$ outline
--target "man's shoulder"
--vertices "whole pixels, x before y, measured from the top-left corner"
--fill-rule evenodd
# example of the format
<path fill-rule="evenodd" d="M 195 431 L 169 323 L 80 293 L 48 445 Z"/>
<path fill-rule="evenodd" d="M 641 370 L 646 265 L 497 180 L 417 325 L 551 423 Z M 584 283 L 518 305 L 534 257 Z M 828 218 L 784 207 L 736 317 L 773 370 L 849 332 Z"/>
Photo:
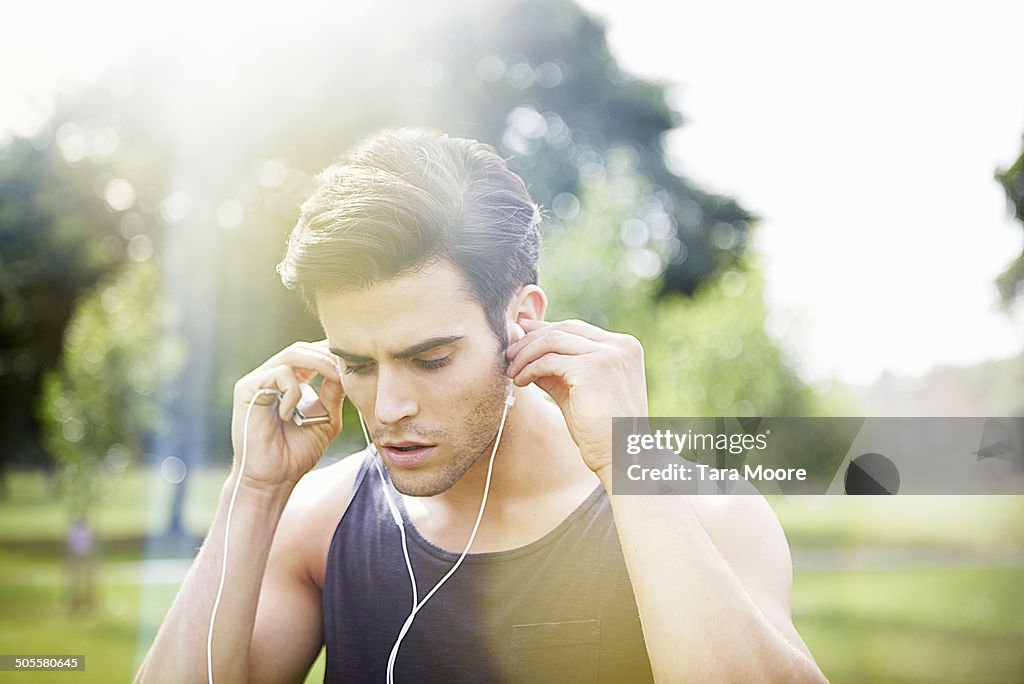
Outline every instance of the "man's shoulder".
<path fill-rule="evenodd" d="M 302 477 L 295 487 L 290 497 L 286 511 L 298 515 L 317 515 L 324 508 L 337 507 L 340 502 L 345 508 L 351 496 L 356 479 L 366 457 L 366 451 L 361 451 L 343 458 L 329 465 L 316 468 Z"/>
<path fill-rule="evenodd" d="M 275 544 L 299 556 L 307 574 L 319 585 L 322 580 L 323 572 L 335 528 L 350 503 L 358 474 L 367 453 L 362 450 L 330 465 L 317 468 L 306 474 L 293 489 L 275 534 Z"/>

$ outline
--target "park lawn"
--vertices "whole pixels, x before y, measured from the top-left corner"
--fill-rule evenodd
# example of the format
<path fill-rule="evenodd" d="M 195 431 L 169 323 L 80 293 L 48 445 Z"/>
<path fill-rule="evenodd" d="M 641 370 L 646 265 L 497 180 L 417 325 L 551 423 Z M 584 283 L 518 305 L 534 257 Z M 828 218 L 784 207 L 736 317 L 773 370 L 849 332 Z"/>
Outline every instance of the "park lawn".
<path fill-rule="evenodd" d="M 956 568 L 897 571 L 820 572 L 799 573 L 795 579 L 793 610 L 796 624 L 827 676 L 835 683 L 872 681 L 1015 682 L 1024 680 L 1024 601 L 1024 570 L 1015 568 Z M 140 587 L 119 561 L 98 572 L 97 611 L 86 619 L 70 613 L 64 604 L 62 571 L 59 563 L 4 554 L 0 559 L 0 571 L 6 579 L 0 589 L 0 653 L 76 653 L 86 655 L 86 673 L 33 673 L 32 682 L 109 682 L 130 680 L 141 656 L 139 640 Z M 175 584 L 156 586 L 161 615 L 173 598 Z M 322 681 L 322 662 L 315 667 L 307 681 Z M 5 672 L 0 681 L 27 681 Z M 155 588 L 147 588 L 149 603 Z"/>
<path fill-rule="evenodd" d="M 801 574 L 796 577 L 793 606 L 794 621 L 825 674 L 834 682 L 895 681 L 960 682 L 1024 682 L 1024 653 L 1019 646 L 1024 642 L 1024 568 L 946 568 L 897 571 L 819 572 Z"/>
<path fill-rule="evenodd" d="M 1024 548 L 1024 496 L 908 496 L 878 497 L 774 496 L 769 498 L 793 547 L 833 547 L 858 545 L 939 546 L 962 548 Z M 175 486 L 163 481 L 156 469 L 133 468 L 118 479 L 96 512 L 94 524 L 101 539 L 141 538 L 165 529 Z M 0 503 L 0 543 L 20 540 L 61 542 L 67 530 L 68 515 L 50 493 L 46 477 L 38 471 L 15 472 L 10 475 L 10 500 Z M 225 468 L 204 468 L 191 478 L 185 510 L 186 529 L 201 538 L 211 520 L 226 473 Z"/>
<path fill-rule="evenodd" d="M 774 496 L 768 498 L 783 524 L 792 547 L 830 547 L 860 545 L 937 546 L 964 548 L 1024 548 L 1024 496 L 910 496 L 878 497 Z M 141 538 L 165 529 L 175 486 L 163 481 L 156 469 L 134 468 L 119 478 L 95 513 L 94 524 L 101 539 Z M 13 472 L 10 477 L 10 500 L 0 503 L 0 543 L 22 540 L 60 542 L 66 533 L 69 516 L 50 493 L 45 476 L 37 471 Z M 222 468 L 204 468 L 190 479 L 185 516 L 186 528 L 197 537 L 202 537 L 213 515 L 226 470 Z"/>
<path fill-rule="evenodd" d="M 161 478 L 157 468 L 134 468 L 117 478 L 108 481 L 99 488 L 105 494 L 90 515 L 90 521 L 100 542 L 107 540 L 141 539 L 150 534 L 159 533 L 166 528 L 175 487 Z M 63 544 L 70 517 L 55 491 L 53 483 L 40 471 L 15 471 L 10 474 L 8 501 L 0 501 L 0 543 L 27 541 L 36 542 L 47 541 Z M 220 488 L 227 474 L 226 468 L 207 468 L 190 477 L 185 509 L 185 523 L 188 530 L 199 537 L 204 533 L 214 513 Z"/>
<path fill-rule="evenodd" d="M 976 496 L 911 496 L 773 496 L 768 499 L 783 525 L 791 546 L 803 548 L 865 546 L 938 547 L 978 550 L 1024 549 L 1024 496 L 1006 495 Z"/>
<path fill-rule="evenodd" d="M 884 570 L 796 570 L 793 601 L 794 621 L 828 677 L 834 682 L 890 681 L 1017 682 L 1024 680 L 1024 567 L 987 567 L 981 562 L 978 567 L 888 568 Z M 178 587 L 174 578 L 143 586 L 140 581 L 141 540 L 148 529 L 163 529 L 173 487 L 143 471 L 131 471 L 122 478 L 97 514 L 95 524 L 105 552 L 97 565 L 97 610 L 89 617 L 75 616 L 65 607 L 62 540 L 67 517 L 60 505 L 49 498 L 41 475 L 17 472 L 13 497 L 0 507 L 0 654 L 86 654 L 87 670 L 83 673 L 0 674 L 0 681 L 63 682 L 113 682 L 130 680 L 149 641 L 139 635 L 159 622 Z M 1021 497 L 912 497 L 836 499 L 794 497 L 773 501 L 793 546 L 811 546 L 839 553 L 864 545 L 931 548 L 935 546 L 1002 551 L 1024 548 L 1021 541 L 1022 501 Z M 202 473 L 192 491 L 187 519 L 190 531 L 199 536 L 213 510 L 223 476 L 222 472 Z M 306 681 L 322 681 L 321 661 Z"/>
<path fill-rule="evenodd" d="M 85 672 L 0 673 L 0 682 L 112 682 L 129 681 L 133 675 L 138 616 L 140 585 L 130 577 L 114 577 L 101 565 L 97 570 L 96 609 L 88 614 L 75 614 L 69 610 L 66 599 L 64 566 L 59 558 L 4 551 L 0 555 L 0 625 L 0 654 L 80 654 L 86 657 Z"/>

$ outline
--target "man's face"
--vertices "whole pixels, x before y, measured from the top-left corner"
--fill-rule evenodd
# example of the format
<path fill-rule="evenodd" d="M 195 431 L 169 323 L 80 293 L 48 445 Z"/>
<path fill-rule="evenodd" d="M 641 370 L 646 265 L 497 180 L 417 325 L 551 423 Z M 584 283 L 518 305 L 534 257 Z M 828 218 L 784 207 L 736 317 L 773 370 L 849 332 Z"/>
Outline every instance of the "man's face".
<path fill-rule="evenodd" d="M 341 357 L 345 392 L 365 418 L 368 430 L 390 472 L 395 487 L 406 495 L 431 496 L 447 490 L 493 445 L 509 383 L 504 374 L 504 357 L 480 303 L 469 293 L 462 275 L 446 261 L 430 265 L 420 272 L 375 284 L 365 290 L 336 294 L 320 294 L 317 299 L 319 314 L 333 352 Z"/>

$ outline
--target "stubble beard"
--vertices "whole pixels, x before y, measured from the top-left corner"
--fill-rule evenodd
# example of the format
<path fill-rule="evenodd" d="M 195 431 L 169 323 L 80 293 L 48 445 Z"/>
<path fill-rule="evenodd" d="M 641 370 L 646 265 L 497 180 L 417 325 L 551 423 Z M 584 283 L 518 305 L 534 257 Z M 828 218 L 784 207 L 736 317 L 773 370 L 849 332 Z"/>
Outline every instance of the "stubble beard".
<path fill-rule="evenodd" d="M 491 455 L 504 408 L 504 401 L 508 380 L 500 366 L 496 366 L 493 373 L 489 378 L 489 388 L 461 425 L 453 432 L 433 432 L 426 434 L 418 432 L 411 426 L 410 433 L 449 445 L 451 453 L 437 472 L 428 473 L 404 472 L 400 469 L 388 468 L 395 489 L 404 495 L 420 497 L 434 496 L 452 488 L 480 458 Z"/>

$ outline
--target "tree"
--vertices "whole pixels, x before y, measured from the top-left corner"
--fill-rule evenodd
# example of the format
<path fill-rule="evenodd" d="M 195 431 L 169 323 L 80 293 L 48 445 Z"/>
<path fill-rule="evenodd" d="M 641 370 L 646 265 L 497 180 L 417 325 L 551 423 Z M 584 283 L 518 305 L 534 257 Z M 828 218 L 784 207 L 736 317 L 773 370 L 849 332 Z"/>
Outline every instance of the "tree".
<path fill-rule="evenodd" d="M 1024 151 L 1010 168 L 996 174 L 997 179 L 1003 187 L 1006 194 L 1008 203 L 1012 205 L 1015 218 L 1024 224 Z M 1009 266 L 1005 272 L 998 277 L 997 282 L 1004 306 L 1008 307 L 1019 298 L 1024 295 L 1024 248 L 1021 253 Z"/>
<path fill-rule="evenodd" d="M 789 360 L 765 329 L 767 311 L 763 300 L 763 279 L 750 258 L 738 261 L 720 277 L 701 286 L 693 297 L 661 293 L 656 277 L 679 247 L 667 225 L 664 199 L 653 193 L 651 184 L 633 172 L 616 173 L 583 194 L 578 212 L 552 218 L 541 266 L 541 282 L 552 296 L 552 317 L 579 317 L 609 328 L 633 333 L 645 346 L 651 416 L 797 416 L 815 413 L 813 393 L 797 376 Z"/>
<path fill-rule="evenodd" d="M 118 223 L 93 189 L 94 179 L 91 173 L 85 177 L 66 163 L 56 148 L 17 138 L 0 148 L 0 423 L 6 445 L 0 451 L 0 484 L 7 463 L 52 463 L 39 441 L 39 426 L 32 407 L 38 402 L 42 375 L 56 365 L 61 353 L 61 339 L 76 298 L 103 274 L 125 260 L 127 240 L 118 232 Z M 89 132 L 79 132 L 83 140 Z"/>
<path fill-rule="evenodd" d="M 51 125 L 31 143 L 75 182 L 37 178 L 31 188 L 66 187 L 73 198 L 97 209 L 97 216 L 83 223 L 84 244 L 117 244 L 120 256 L 89 277 L 118 267 L 134 241 L 146 242 L 162 256 L 169 300 L 182 312 L 180 334 L 194 352 L 184 361 L 182 399 L 166 406 L 167 423 L 154 442 L 157 459 L 175 454 L 189 467 L 230 456 L 228 425 L 233 382 L 273 351 L 298 338 L 313 339 L 323 335 L 316 320 L 280 284 L 273 270 L 314 174 L 360 137 L 386 126 L 428 125 L 491 142 L 526 179 L 533 194 L 558 221 L 574 212 L 586 195 L 620 175 L 635 179 L 635 204 L 659 202 L 656 233 L 664 248 L 655 274 L 643 268 L 646 292 L 660 297 L 659 315 L 724 272 L 746 273 L 751 267 L 742 261 L 752 217 L 731 199 L 713 196 L 666 168 L 662 136 L 683 121 L 666 100 L 666 85 L 625 74 L 609 51 L 602 24 L 568 0 L 503 0 L 485 3 L 446 0 L 418 9 L 403 5 L 402 12 L 420 13 L 396 25 L 393 3 L 382 0 L 353 25 L 344 6 L 317 19 L 327 30 L 309 31 L 308 17 L 264 15 L 259 7 L 239 19 L 239 41 L 225 54 L 219 33 L 183 52 L 176 43 L 148 45 L 132 62 L 113 70 L 106 81 L 64 96 Z M 28 251 L 41 261 L 65 211 L 13 229 L 39 236 Z M 66 313 L 38 344 L 57 350 Z M 647 259 L 641 252 L 619 249 L 610 258 Z M 91 282 L 87 279 L 64 293 L 68 303 Z M 104 195 L 112 182 L 123 200 L 110 203 Z M 345 432 L 346 448 L 358 442 L 351 431 Z M 11 197 L 0 189 L 0 213 Z M 275 34 L 255 28 L 273 25 Z"/>
<path fill-rule="evenodd" d="M 702 283 L 737 263 L 745 249 L 751 216 L 730 199 L 712 196 L 665 167 L 662 137 L 683 120 L 666 102 L 666 85 L 641 80 L 624 73 L 608 50 L 603 25 L 568 0 L 521 0 L 486 3 L 445 0 L 398 26 L 382 17 L 390 10 L 386 1 L 362 19 L 366 26 L 389 25 L 386 35 L 339 36 L 331 32 L 302 34 L 302 41 L 290 40 L 287 27 L 277 39 L 291 47 L 287 71 L 268 68 L 259 89 L 233 93 L 224 110 L 204 119 L 205 128 L 177 149 L 185 157 L 200 159 L 203 148 L 246 152 L 236 157 L 222 153 L 210 167 L 196 166 L 189 178 L 194 205 L 206 214 L 176 226 L 198 274 L 208 272 L 203 263 L 216 263 L 215 298 L 203 297 L 202 315 L 217 319 L 216 333 L 208 338 L 214 355 L 206 386 L 196 388 L 192 396 L 209 398 L 205 413 L 211 450 L 227 453 L 226 426 L 233 380 L 259 362 L 266 353 L 299 337 L 314 338 L 322 334 L 316 321 L 298 307 L 295 296 L 282 290 L 273 270 L 313 174 L 363 135 L 387 126 L 426 125 L 491 142 L 527 182 L 534 197 L 552 212 L 564 211 L 609 175 L 628 172 L 643 180 L 663 202 L 664 226 L 674 247 L 654 279 L 658 293 L 692 295 Z M 239 47 L 238 62 L 265 67 L 265 40 L 254 35 L 253 44 Z M 211 231 L 212 216 L 227 205 L 241 219 L 228 229 Z M 216 65 L 213 78 L 228 78 L 235 64 Z M 179 431 L 199 435 L 198 426 L 191 424 Z M 257 113 L 258 125 L 239 125 Z"/>
<path fill-rule="evenodd" d="M 52 125 L 34 141 L 74 184 L 38 177 L 31 188 L 65 186 L 75 202 L 91 203 L 98 215 L 82 223 L 83 235 L 123 251 L 133 231 L 168 257 L 169 295 L 184 312 L 182 333 L 203 355 L 187 359 L 188 401 L 170 407 L 169 437 L 157 443 L 187 461 L 230 452 L 226 432 L 232 382 L 278 346 L 322 334 L 317 323 L 279 283 L 273 270 L 312 176 L 359 137 L 385 126 L 424 124 L 492 142 L 528 182 L 535 197 L 551 210 L 563 210 L 605 177 L 629 169 L 663 199 L 666 225 L 677 246 L 656 278 L 659 292 L 691 294 L 715 273 L 731 267 L 743 253 L 750 216 L 731 200 L 710 195 L 666 169 L 661 140 L 683 118 L 666 103 L 664 84 L 643 81 L 624 73 L 608 50 L 603 26 L 570 1 L 507 0 L 491 3 L 444 0 L 405 24 L 393 24 L 387 0 L 367 10 L 365 25 L 389 25 L 385 33 L 349 29 L 344 9 L 320 22 L 339 30 L 309 32 L 307 20 L 295 25 L 275 19 L 277 35 L 239 30 L 244 39 L 228 57 L 197 42 L 187 53 L 154 45 L 98 85 L 64 96 Z M 63 210 L 10 230 L 38 237 L 27 252 L 43 261 L 46 243 L 68 211 Z M 94 195 L 116 179 L 135 195 L 114 208 Z M 66 311 L 37 343 L 53 350 L 43 369 L 54 362 Z M 259 75 L 259 87 L 223 89 L 241 73 Z M 66 290 L 62 300 L 70 302 L 90 278 Z M 287 58 L 267 47 L 269 40 L 288 46 Z M 90 276 L 116 267 L 123 255 Z M 13 201 L 0 188 L 0 206 Z M 96 150 L 114 150 L 106 160 Z M 260 9 L 249 18 L 258 26 Z"/>
<path fill-rule="evenodd" d="M 181 366 L 185 351 L 179 340 L 167 332 L 172 314 L 163 303 L 158 267 L 153 260 L 127 263 L 120 271 L 101 280 L 93 290 L 78 303 L 66 331 L 60 366 L 44 375 L 42 398 L 38 406 L 46 448 L 62 465 L 63 492 L 72 517 L 86 517 L 92 507 L 108 490 L 113 480 L 144 452 L 146 440 L 158 424 L 161 410 L 156 390 L 168 387 Z"/>

